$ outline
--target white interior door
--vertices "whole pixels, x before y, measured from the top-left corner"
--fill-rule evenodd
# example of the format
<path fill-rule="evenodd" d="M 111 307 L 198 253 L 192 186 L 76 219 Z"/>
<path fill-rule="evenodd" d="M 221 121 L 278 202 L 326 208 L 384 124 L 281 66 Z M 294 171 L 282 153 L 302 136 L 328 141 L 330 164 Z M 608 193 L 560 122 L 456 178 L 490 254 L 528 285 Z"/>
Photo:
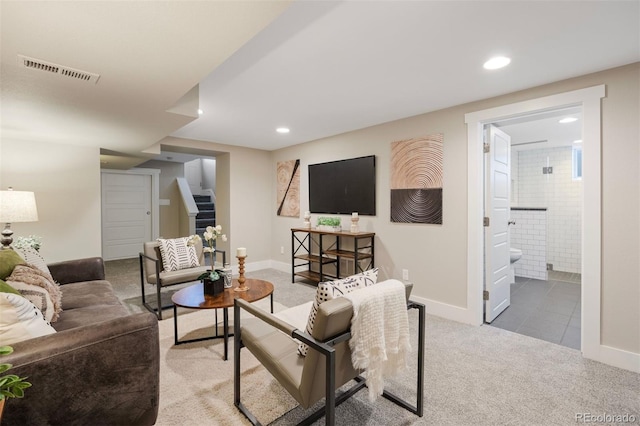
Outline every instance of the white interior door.
<path fill-rule="evenodd" d="M 485 215 L 489 220 L 488 226 L 485 225 L 485 292 L 485 321 L 490 323 L 503 311 L 510 305 L 510 285 L 509 278 L 510 256 L 510 242 L 508 229 L 510 216 L 510 136 L 494 126 L 488 126 L 485 135 L 485 144 L 488 144 L 489 152 L 485 154 Z"/>
<path fill-rule="evenodd" d="M 116 173 L 102 173 L 102 255 L 105 260 L 111 260 L 137 257 L 142 250 L 143 243 L 152 239 L 152 220 L 151 193 L 152 178 L 150 175 L 138 174 Z"/>

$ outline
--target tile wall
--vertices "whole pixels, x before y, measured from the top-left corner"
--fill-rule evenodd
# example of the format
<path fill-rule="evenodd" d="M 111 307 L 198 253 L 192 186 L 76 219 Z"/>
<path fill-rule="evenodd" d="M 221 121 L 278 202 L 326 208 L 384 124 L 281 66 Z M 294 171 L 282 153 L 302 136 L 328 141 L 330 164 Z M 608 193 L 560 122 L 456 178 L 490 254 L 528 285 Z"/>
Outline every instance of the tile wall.
<path fill-rule="evenodd" d="M 547 207 L 546 224 L 547 228 L 546 241 L 546 262 L 552 264 L 554 270 L 576 273 L 581 273 L 581 219 L 582 181 L 572 179 L 572 147 L 559 147 L 555 148 L 521 151 L 512 151 L 512 206 L 529 207 Z M 543 174 L 543 167 L 553 166 L 552 174 Z"/>
<path fill-rule="evenodd" d="M 546 210 L 523 210 L 511 208 L 511 220 L 517 222 L 510 227 L 511 236 L 511 247 L 520 249 L 523 253 L 522 258 L 514 264 L 516 276 L 547 280 L 547 214 Z"/>

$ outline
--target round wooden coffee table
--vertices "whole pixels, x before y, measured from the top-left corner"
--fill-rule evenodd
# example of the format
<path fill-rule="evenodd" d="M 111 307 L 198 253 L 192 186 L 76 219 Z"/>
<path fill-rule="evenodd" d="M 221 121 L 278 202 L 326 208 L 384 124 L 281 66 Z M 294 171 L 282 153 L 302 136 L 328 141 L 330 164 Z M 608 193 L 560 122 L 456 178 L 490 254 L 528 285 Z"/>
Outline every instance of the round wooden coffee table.
<path fill-rule="evenodd" d="M 264 280 L 247 278 L 245 284 L 250 289 L 241 293 L 234 290 L 239 284 L 237 279 L 233 279 L 233 288 L 225 288 L 223 292 L 215 296 L 205 295 L 202 282 L 200 282 L 180 290 L 173 294 L 172 298 L 174 313 L 174 340 L 176 345 L 212 339 L 224 337 L 224 360 L 228 360 L 228 337 L 230 336 L 228 330 L 228 308 L 233 307 L 235 298 L 239 298 L 249 302 L 253 302 L 271 296 L 271 304 L 270 309 L 273 314 L 273 294 L 274 288 L 272 283 Z M 224 331 L 222 336 L 218 336 L 217 317 L 217 310 L 216 313 L 216 332 L 215 336 L 205 337 L 187 340 L 178 340 L 178 322 L 177 307 L 193 309 L 223 309 L 223 325 Z"/>

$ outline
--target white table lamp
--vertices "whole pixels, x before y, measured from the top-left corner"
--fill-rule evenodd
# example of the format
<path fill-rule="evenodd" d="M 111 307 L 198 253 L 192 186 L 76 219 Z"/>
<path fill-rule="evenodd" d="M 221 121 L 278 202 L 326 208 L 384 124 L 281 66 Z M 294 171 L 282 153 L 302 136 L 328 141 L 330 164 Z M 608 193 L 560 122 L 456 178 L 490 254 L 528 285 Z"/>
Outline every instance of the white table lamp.
<path fill-rule="evenodd" d="M 5 226 L 2 232 L 1 245 L 0 249 L 9 249 L 13 240 L 12 236 L 13 232 L 10 228 L 11 223 L 22 222 L 33 222 L 38 220 L 37 208 L 34 193 L 27 191 L 13 191 L 10 187 L 9 189 L 0 191 L 0 222 L 6 222 Z"/>

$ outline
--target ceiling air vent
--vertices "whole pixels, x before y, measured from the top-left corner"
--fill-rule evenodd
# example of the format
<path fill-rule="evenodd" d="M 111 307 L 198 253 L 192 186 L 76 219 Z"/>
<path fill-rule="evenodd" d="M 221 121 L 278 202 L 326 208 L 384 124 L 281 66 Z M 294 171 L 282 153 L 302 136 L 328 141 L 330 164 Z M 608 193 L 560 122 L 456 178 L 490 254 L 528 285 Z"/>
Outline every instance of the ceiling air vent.
<path fill-rule="evenodd" d="M 25 68 L 37 70 L 59 75 L 65 77 L 83 81 L 97 83 L 100 76 L 97 74 L 79 70 L 72 68 L 48 62 L 38 59 L 27 57 L 23 55 L 18 55 L 18 59 L 19 65 Z"/>

